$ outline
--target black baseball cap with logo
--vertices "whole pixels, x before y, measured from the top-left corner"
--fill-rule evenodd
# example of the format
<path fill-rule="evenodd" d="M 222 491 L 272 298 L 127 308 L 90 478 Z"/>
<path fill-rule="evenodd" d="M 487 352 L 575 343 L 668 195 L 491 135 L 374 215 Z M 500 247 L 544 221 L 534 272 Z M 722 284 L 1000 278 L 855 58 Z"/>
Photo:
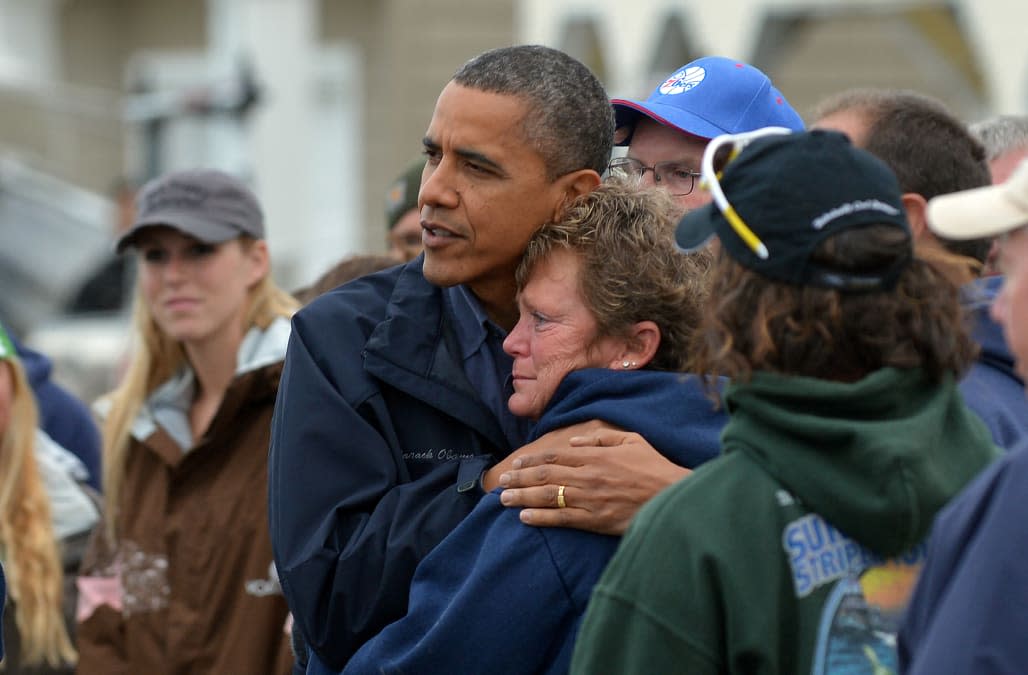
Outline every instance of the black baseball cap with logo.
<path fill-rule="evenodd" d="M 716 201 L 685 214 L 676 227 L 676 241 L 683 250 L 699 248 L 716 233 L 725 251 L 738 263 L 766 277 L 791 284 L 819 286 L 847 292 L 868 292 L 891 288 L 912 257 L 912 240 L 896 176 L 882 161 L 865 151 L 854 147 L 845 135 L 832 131 L 814 131 L 763 136 L 746 144 L 719 176 L 705 172 L 704 181 L 718 181 L 724 199 L 722 206 Z M 870 225 L 892 225 L 908 234 L 904 252 L 883 269 L 839 270 L 827 268 L 812 261 L 813 252 L 827 238 L 847 229 Z"/>

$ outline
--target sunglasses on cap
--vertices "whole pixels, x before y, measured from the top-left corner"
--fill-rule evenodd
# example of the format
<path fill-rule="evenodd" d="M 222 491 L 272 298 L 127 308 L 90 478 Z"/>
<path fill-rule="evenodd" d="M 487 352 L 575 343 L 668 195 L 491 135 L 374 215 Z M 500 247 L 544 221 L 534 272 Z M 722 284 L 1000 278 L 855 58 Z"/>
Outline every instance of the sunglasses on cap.
<path fill-rule="evenodd" d="M 726 134 L 715 137 L 707 144 L 701 162 L 700 187 L 709 191 L 714 202 L 730 226 L 753 252 L 762 259 L 767 259 L 769 254 L 766 247 L 749 226 L 745 223 L 725 196 L 720 184 L 724 169 L 736 158 L 749 143 L 758 138 L 774 135 L 785 135 L 793 133 L 790 129 L 783 127 L 766 127 L 757 130 L 735 134 Z"/>

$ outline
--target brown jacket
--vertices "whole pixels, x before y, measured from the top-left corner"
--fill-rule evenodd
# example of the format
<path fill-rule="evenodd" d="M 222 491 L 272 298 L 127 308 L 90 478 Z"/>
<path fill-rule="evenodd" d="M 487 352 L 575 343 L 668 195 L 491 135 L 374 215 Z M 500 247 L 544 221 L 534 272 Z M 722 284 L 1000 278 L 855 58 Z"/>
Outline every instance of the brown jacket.
<path fill-rule="evenodd" d="M 205 435 L 186 453 L 152 414 L 134 427 L 120 512 L 118 546 L 108 546 L 103 526 L 97 527 L 82 569 L 81 586 L 103 577 L 116 582 L 118 601 L 91 607 L 82 589 L 78 633 L 79 663 L 77 672 L 86 675 L 146 674 L 151 675 L 219 674 L 230 675 L 284 674 L 290 672 L 292 661 L 286 625 L 288 610 L 275 574 L 267 521 L 267 460 L 270 424 L 282 364 L 280 360 L 237 375 Z"/>

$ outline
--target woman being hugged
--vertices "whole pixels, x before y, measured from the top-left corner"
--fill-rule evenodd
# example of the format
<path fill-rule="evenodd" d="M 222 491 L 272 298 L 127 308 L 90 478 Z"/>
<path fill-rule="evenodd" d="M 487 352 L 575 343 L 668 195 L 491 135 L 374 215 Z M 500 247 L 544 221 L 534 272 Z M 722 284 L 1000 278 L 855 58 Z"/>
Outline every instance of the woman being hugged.
<path fill-rule="evenodd" d="M 7 599 L 3 612 L 4 665 L 8 672 L 41 674 L 72 673 L 77 656 L 73 645 L 74 609 L 74 577 L 86 540 L 99 518 L 98 504 L 84 483 L 89 473 L 81 461 L 38 429 L 38 412 L 32 389 L 11 341 L 0 325 L 0 554 L 7 583 Z"/>
<path fill-rule="evenodd" d="M 96 532 L 80 577 L 79 621 L 80 673 L 287 673 L 292 660 L 284 627 L 288 614 L 272 561 L 267 522 L 267 455 L 269 427 L 289 333 L 289 318 L 298 304 L 272 282 L 262 211 L 254 195 L 236 179 L 213 169 L 175 172 L 153 181 L 141 190 L 136 224 L 117 241 L 118 252 L 130 249 L 139 256 L 132 357 L 120 386 L 97 405 L 103 418 L 104 449 L 105 525 Z"/>
<path fill-rule="evenodd" d="M 519 321 L 504 340 L 504 349 L 514 358 L 508 406 L 512 413 L 534 421 L 529 442 L 553 430 L 596 419 L 645 437 L 670 461 L 689 470 L 715 457 L 725 417 L 706 396 L 699 378 L 684 373 L 707 282 L 710 254 L 680 255 L 671 233 L 677 208 L 665 192 L 615 180 L 573 200 L 558 222 L 548 223 L 533 235 L 517 271 Z M 618 537 L 559 527 L 539 528 L 521 522 L 518 510 L 503 505 L 499 488 L 483 496 L 473 511 L 417 566 L 410 592 L 407 613 L 361 647 L 346 666 L 344 675 L 379 673 L 488 673 L 498 675 L 566 672 L 575 635 L 591 589 L 617 544 Z M 565 513 L 580 508 L 595 496 L 579 488 L 559 485 L 549 498 Z M 308 674 L 331 672 L 313 654 Z M 616 445 L 600 451 L 621 455 Z"/>

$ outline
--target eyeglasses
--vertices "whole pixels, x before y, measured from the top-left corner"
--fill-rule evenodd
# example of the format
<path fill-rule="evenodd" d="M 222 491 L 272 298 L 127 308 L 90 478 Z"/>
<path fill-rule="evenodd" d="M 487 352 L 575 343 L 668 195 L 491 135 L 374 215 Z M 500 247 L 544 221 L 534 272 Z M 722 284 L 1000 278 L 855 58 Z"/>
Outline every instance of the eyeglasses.
<path fill-rule="evenodd" d="M 736 233 L 756 255 L 762 259 L 767 259 L 769 254 L 766 247 L 748 225 L 741 218 L 726 198 L 719 182 L 724 167 L 738 156 L 745 147 L 754 139 L 770 135 L 790 134 L 791 130 L 781 127 L 768 127 L 748 132 L 731 135 L 727 134 L 716 137 L 709 142 L 705 150 L 701 163 L 702 179 L 701 186 L 710 191 L 712 199 L 726 220 Z M 715 170 L 715 165 L 719 166 L 720 170 Z"/>
<path fill-rule="evenodd" d="M 619 157 L 611 160 L 608 165 L 608 170 L 612 176 L 642 178 L 647 171 L 652 171 L 654 175 L 654 180 L 656 184 L 665 188 L 674 196 L 682 196 L 690 194 L 693 190 L 695 185 L 695 180 L 701 176 L 700 172 L 693 171 L 685 162 L 673 161 L 660 162 L 648 167 L 638 160 L 628 157 Z"/>

